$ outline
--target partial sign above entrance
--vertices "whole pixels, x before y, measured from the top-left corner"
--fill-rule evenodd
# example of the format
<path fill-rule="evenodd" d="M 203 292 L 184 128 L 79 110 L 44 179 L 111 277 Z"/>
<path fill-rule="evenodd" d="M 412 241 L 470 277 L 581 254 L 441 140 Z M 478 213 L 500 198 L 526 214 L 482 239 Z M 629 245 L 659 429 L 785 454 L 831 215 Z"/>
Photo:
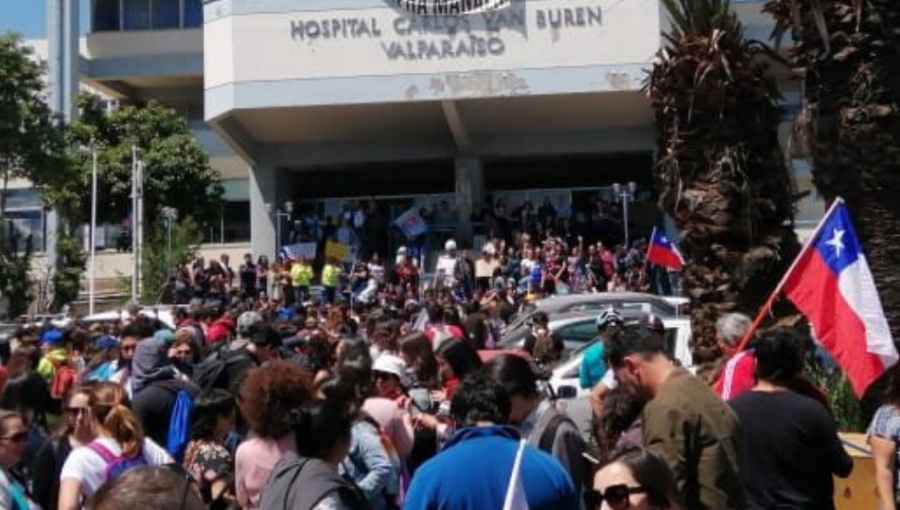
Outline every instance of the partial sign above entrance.
<path fill-rule="evenodd" d="M 464 15 L 497 10 L 509 6 L 513 0 L 387 0 L 402 9 L 414 14 L 424 16 L 441 16 Z"/>

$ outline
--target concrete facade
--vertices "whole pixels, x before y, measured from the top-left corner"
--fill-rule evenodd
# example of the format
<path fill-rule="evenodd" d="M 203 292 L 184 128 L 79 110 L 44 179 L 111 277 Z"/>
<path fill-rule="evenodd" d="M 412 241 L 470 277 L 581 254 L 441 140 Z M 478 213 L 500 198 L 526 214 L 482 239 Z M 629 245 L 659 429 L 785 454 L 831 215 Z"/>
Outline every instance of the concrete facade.
<path fill-rule="evenodd" d="M 252 253 L 273 255 L 276 248 L 276 210 L 288 200 L 336 197 L 364 197 L 371 194 L 451 197 L 455 202 L 461 235 L 468 235 L 468 214 L 499 188 L 515 195 L 528 177 L 497 175 L 520 160 L 538 168 L 542 188 L 578 188 L 578 178 L 564 178 L 569 158 L 597 158 L 598 176 L 584 187 L 648 174 L 647 158 L 655 148 L 652 113 L 640 88 L 669 23 L 658 0 L 513 0 L 511 7 L 499 11 L 455 17 L 422 17 L 397 8 L 392 0 L 205 0 L 201 24 L 187 21 L 198 0 L 180 0 L 176 26 L 148 21 L 138 29 L 129 28 L 129 13 L 117 11 L 118 21 L 103 9 L 125 9 L 123 0 L 92 0 L 93 29 L 85 38 L 78 68 L 83 82 L 119 101 L 158 100 L 182 112 L 225 180 L 226 195 L 248 225 Z M 748 36 L 766 40 L 772 21 L 761 13 L 762 0 L 736 0 L 733 6 L 745 23 Z M 344 183 L 375 172 L 389 183 L 394 175 L 424 182 L 395 192 L 389 185 L 380 190 Z M 793 83 L 785 82 L 786 103 L 795 111 L 799 95 Z M 815 216 L 820 207 L 814 203 L 800 209 Z M 230 221 L 223 217 L 221 241 Z"/>

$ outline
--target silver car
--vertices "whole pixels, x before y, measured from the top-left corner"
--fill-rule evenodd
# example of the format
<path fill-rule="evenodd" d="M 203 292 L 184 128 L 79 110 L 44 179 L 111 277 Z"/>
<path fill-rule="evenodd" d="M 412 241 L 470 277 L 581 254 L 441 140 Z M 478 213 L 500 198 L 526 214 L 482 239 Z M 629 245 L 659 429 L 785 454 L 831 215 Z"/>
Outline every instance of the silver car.
<path fill-rule="evenodd" d="M 600 310 L 613 307 L 620 311 L 633 310 L 656 315 L 664 319 L 669 318 L 677 318 L 684 315 L 684 309 L 689 302 L 688 298 L 660 296 L 645 293 L 631 292 L 607 292 L 605 293 L 577 294 L 554 296 L 538 300 L 525 306 L 522 312 L 516 316 L 507 329 L 510 333 L 529 321 L 538 312 L 545 312 L 553 318 L 554 314 L 591 311 L 597 314 Z"/>
<path fill-rule="evenodd" d="M 563 341 L 567 352 L 576 351 L 596 338 L 598 334 L 596 323 L 598 311 L 592 310 L 580 310 L 580 311 L 557 313 L 551 315 L 548 327 L 550 334 L 559 336 Z M 497 348 L 506 349 L 524 349 L 525 342 L 532 330 L 531 321 L 525 321 L 514 329 L 510 329 L 504 334 Z M 624 320 L 635 320 L 647 313 L 641 307 L 629 308 L 619 308 Z"/>

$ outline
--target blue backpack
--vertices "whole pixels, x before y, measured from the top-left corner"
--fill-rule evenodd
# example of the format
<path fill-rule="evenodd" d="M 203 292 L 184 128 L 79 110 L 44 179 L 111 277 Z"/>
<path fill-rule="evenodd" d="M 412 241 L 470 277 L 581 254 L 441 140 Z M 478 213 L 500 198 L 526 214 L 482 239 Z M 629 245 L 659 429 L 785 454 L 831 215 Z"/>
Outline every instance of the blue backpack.
<path fill-rule="evenodd" d="M 185 449 L 190 439 L 190 413 L 192 405 L 192 398 L 186 391 L 180 390 L 177 395 L 170 420 L 166 446 L 166 449 L 178 463 L 182 462 Z"/>
<path fill-rule="evenodd" d="M 88 443 L 87 447 L 102 458 L 107 463 L 105 474 L 104 483 L 113 480 L 124 472 L 132 468 L 142 466 L 147 466 L 148 464 L 144 457 L 143 452 L 134 457 L 128 458 L 121 455 L 114 455 L 108 448 L 96 441 Z"/>

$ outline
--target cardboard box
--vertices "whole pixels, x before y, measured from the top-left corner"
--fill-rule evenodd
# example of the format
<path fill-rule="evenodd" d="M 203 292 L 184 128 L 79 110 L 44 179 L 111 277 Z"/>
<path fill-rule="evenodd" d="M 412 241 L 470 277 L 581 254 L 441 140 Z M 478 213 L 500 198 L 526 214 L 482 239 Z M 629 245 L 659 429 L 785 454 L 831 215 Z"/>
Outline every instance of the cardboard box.
<path fill-rule="evenodd" d="M 835 485 L 834 502 L 837 510 L 879 510 L 879 502 L 875 478 L 875 469 L 866 435 L 855 433 L 840 433 L 839 435 L 844 443 L 845 449 L 853 459 L 854 463 L 853 471 L 847 479 L 835 478 Z"/>

